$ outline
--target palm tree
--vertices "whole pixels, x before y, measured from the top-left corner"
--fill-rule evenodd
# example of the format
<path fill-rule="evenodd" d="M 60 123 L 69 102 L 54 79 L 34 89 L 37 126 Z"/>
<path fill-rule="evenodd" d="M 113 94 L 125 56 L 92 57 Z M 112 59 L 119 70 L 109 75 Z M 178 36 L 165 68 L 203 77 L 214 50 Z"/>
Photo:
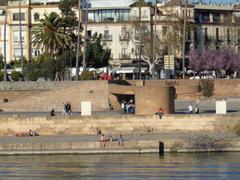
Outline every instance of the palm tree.
<path fill-rule="evenodd" d="M 40 20 L 40 24 L 34 28 L 33 37 L 33 45 L 38 47 L 38 48 L 42 47 L 43 48 L 45 53 L 48 54 L 52 55 L 61 54 L 61 53 L 65 47 L 66 48 L 71 43 L 71 39 L 68 35 L 64 33 L 64 31 L 62 27 L 62 21 L 60 17 L 54 12 L 53 12 L 48 15 L 45 14 L 43 19 Z"/>

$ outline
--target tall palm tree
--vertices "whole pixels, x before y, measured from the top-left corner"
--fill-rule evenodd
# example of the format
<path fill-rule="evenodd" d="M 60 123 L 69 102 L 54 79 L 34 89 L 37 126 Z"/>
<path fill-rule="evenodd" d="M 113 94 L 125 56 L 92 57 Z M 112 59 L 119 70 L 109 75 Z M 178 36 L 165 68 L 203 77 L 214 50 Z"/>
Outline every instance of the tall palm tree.
<path fill-rule="evenodd" d="M 45 53 L 53 55 L 60 54 L 63 50 L 65 48 L 70 44 L 71 40 L 71 39 L 68 35 L 64 33 L 64 31 L 62 27 L 62 22 L 60 17 L 54 12 L 53 12 L 48 15 L 45 14 L 43 19 L 40 20 L 40 24 L 34 28 L 33 37 L 33 45 L 38 47 L 38 48 L 42 47 L 43 48 Z"/>

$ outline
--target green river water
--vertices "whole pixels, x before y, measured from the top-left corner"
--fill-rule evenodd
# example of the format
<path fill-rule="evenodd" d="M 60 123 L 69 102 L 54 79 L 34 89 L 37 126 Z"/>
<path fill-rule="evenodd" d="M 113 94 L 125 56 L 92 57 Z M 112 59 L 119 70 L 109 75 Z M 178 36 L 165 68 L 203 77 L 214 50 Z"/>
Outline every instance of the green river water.
<path fill-rule="evenodd" d="M 115 154 L 93 155 L 32 155 L 4 156 L 0 156 L 0 179 L 15 180 L 23 180 L 58 179 L 62 180 L 83 179 L 211 179 L 215 180 L 224 179 L 240 179 L 240 153 L 165 153 L 163 157 L 156 154 Z"/>

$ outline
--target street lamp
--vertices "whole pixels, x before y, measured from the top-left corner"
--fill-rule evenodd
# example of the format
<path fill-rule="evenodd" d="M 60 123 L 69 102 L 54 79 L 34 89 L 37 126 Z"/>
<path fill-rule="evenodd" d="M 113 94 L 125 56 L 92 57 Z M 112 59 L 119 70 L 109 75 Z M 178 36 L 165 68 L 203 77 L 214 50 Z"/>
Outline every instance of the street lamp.
<path fill-rule="evenodd" d="M 186 0 L 185 1 L 185 5 L 184 12 L 183 16 L 184 14 L 183 21 L 184 19 L 183 32 L 183 37 L 182 52 L 182 66 L 183 76 L 183 80 L 185 77 L 185 47 L 186 31 L 186 26 L 187 10 L 187 5 L 188 1 Z"/>
<path fill-rule="evenodd" d="M 23 51 L 22 36 L 22 23 L 21 8 L 21 0 L 19 0 L 19 35 L 20 41 L 19 39 L 20 47 L 20 53 L 22 70 L 23 70 L 24 61 L 23 63 L 24 60 L 23 57 Z"/>
<path fill-rule="evenodd" d="M 89 4 L 88 0 L 85 0 L 84 7 L 85 12 L 84 19 L 84 45 L 83 60 L 82 62 L 83 66 L 83 71 L 87 70 L 86 69 L 86 52 L 87 40 L 88 36 L 87 32 L 88 16 L 88 8 Z"/>
<path fill-rule="evenodd" d="M 152 56 L 153 60 L 152 58 L 153 62 L 152 77 L 152 79 L 155 79 L 155 65 L 156 51 L 156 32 L 157 34 L 156 30 L 156 26 L 157 20 L 156 21 L 157 9 L 157 0 L 155 0 L 154 11 L 154 30 L 153 45 L 153 54 Z"/>
<path fill-rule="evenodd" d="M 141 47 L 141 0 L 137 1 L 139 2 L 138 6 L 139 4 L 139 30 L 138 31 L 139 35 L 138 39 L 139 37 L 139 56 L 138 63 L 139 75 L 139 79 L 141 79 L 141 53 L 142 55 L 141 50 L 142 50 Z"/>
<path fill-rule="evenodd" d="M 6 5 L 5 14 L 4 29 L 4 81 L 7 81 L 7 65 L 6 60 L 7 56 L 6 58 L 7 55 L 6 50 L 6 33 L 7 19 L 7 7 Z"/>
<path fill-rule="evenodd" d="M 81 7 L 82 3 L 81 1 L 83 0 L 79 0 L 79 10 L 78 19 L 79 17 L 78 22 L 77 37 L 78 37 L 77 40 L 77 46 L 76 61 L 76 73 L 75 80 L 79 80 L 79 62 L 80 46 L 80 29 L 81 21 L 80 23 L 81 19 L 81 16 L 82 18 L 81 13 Z"/>

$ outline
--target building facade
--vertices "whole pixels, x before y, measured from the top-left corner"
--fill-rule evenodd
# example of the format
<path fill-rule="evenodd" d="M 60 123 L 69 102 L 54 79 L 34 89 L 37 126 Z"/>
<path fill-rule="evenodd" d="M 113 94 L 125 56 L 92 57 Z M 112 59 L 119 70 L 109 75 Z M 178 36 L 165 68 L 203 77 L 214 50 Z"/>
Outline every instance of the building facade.
<path fill-rule="evenodd" d="M 103 42 L 106 47 L 110 48 L 112 53 L 110 63 L 113 66 L 122 66 L 126 64 L 130 65 L 139 60 L 139 42 L 137 24 L 139 20 L 139 8 L 137 3 L 133 0 L 122 0 L 118 2 L 114 0 L 89 0 L 87 32 L 88 38 L 95 33 L 102 34 Z M 192 47 L 193 48 L 201 50 L 209 48 L 219 49 L 224 46 L 230 47 L 237 51 L 240 50 L 240 4 L 204 4 L 198 3 L 196 4 L 187 4 L 187 33 L 185 41 L 186 43 L 186 55 Z M 31 44 L 32 40 L 32 27 L 37 24 L 44 15 L 53 12 L 60 13 L 58 6 L 59 0 L 21 0 L 21 13 L 19 13 L 19 1 L 1 1 L 0 8 L 0 54 L 3 55 L 4 43 L 4 26 L 6 17 L 6 46 L 7 54 L 6 58 L 8 62 L 19 58 L 22 52 L 27 60 L 42 53 L 42 49 L 37 49 Z M 182 55 L 182 25 L 183 15 L 185 11 L 185 1 L 181 0 L 171 0 L 164 3 L 158 3 L 155 11 L 154 4 L 144 3 L 141 4 L 141 23 L 146 25 L 150 33 L 146 32 L 146 36 L 151 36 L 156 33 L 157 38 L 159 41 L 155 46 L 153 53 L 157 51 L 160 58 L 160 55 L 173 55 L 176 59 L 180 60 Z M 147 48 L 147 45 L 142 42 L 141 49 Z M 20 36 L 20 26 L 19 20 L 21 20 L 21 29 L 22 33 Z M 86 8 L 82 10 L 86 13 Z"/>

